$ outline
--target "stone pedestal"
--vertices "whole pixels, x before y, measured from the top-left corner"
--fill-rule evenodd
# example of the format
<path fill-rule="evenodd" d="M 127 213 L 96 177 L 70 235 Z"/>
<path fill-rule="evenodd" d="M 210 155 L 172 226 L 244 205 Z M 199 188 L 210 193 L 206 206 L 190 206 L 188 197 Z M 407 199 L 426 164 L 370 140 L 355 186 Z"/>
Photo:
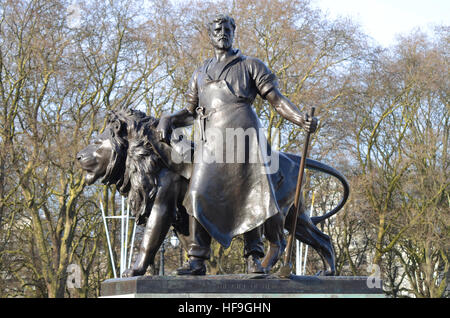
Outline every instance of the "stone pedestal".
<path fill-rule="evenodd" d="M 283 279 L 273 275 L 243 275 L 181 276 L 142 276 L 138 277 L 106 280 L 101 286 L 101 297 L 156 298 L 384 298 L 380 283 L 376 284 L 366 277 L 344 277 L 292 276 L 288 279 Z"/>

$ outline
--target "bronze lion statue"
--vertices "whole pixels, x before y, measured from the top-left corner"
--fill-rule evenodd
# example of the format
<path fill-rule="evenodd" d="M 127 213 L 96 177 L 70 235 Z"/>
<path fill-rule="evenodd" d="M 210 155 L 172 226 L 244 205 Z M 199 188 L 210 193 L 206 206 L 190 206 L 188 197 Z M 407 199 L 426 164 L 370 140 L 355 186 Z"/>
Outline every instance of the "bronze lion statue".
<path fill-rule="evenodd" d="M 137 276 L 144 275 L 149 265 L 153 264 L 156 255 L 171 225 L 185 250 L 189 243 L 189 217 L 182 203 L 188 187 L 192 164 L 183 158 L 192 158 L 193 143 L 180 136 L 173 137 L 169 145 L 159 140 L 155 129 L 159 120 L 134 109 L 121 109 L 109 112 L 105 130 L 99 135 L 84 149 L 77 154 L 77 159 L 82 169 L 86 171 L 86 184 L 92 184 L 98 180 L 107 185 L 115 184 L 121 194 L 128 197 L 131 213 L 136 219 L 137 224 L 146 226 L 134 266 L 125 272 L 125 276 Z M 337 178 L 343 186 L 343 194 L 340 203 L 330 211 L 321 216 L 311 218 L 302 210 L 298 217 L 295 235 L 297 239 L 315 249 L 321 257 L 325 268 L 320 274 L 325 275 L 335 275 L 335 255 L 331 239 L 315 226 L 338 212 L 348 199 L 349 186 L 344 176 L 333 168 L 317 161 L 308 159 L 306 165 L 308 169 L 320 171 Z M 300 157 L 292 154 L 280 152 L 280 170 L 271 176 L 274 180 L 276 196 L 285 221 L 285 226 L 291 224 L 292 215 L 294 215 L 293 206 Z M 262 263 L 267 274 L 280 258 L 283 251 L 279 247 L 269 244 L 269 249 Z M 270 234 L 270 226 L 264 225 L 264 231 Z"/>

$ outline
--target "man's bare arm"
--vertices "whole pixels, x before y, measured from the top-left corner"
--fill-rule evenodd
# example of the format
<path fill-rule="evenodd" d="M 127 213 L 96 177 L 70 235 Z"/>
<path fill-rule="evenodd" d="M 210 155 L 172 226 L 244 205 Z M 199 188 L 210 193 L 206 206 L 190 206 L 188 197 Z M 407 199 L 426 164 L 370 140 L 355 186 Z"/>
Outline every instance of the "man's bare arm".
<path fill-rule="evenodd" d="M 276 88 L 274 88 L 265 95 L 266 100 L 271 104 L 282 117 L 300 126 L 306 130 L 311 132 L 315 132 L 317 125 L 318 121 L 316 117 L 311 118 L 306 112 L 303 114 L 299 111 L 297 107 Z"/>
<path fill-rule="evenodd" d="M 156 129 L 160 135 L 160 139 L 169 142 L 171 132 L 175 128 L 188 126 L 193 124 L 194 115 L 186 109 L 182 109 L 182 110 L 166 116 L 162 116 Z"/>

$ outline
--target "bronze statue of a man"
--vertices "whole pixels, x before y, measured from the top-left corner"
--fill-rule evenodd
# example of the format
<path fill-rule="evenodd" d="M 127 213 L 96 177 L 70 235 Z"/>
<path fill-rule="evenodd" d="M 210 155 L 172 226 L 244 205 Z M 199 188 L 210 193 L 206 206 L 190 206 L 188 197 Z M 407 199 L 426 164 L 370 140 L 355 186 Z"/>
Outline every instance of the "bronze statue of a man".
<path fill-rule="evenodd" d="M 233 18 L 226 15 L 216 15 L 208 25 L 208 32 L 215 56 L 207 60 L 194 72 L 186 94 L 187 104 L 186 108 L 178 112 L 162 118 L 157 128 L 162 138 L 167 141 L 172 129 L 189 125 L 196 121 L 196 131 L 200 132 L 202 146 L 195 150 L 193 169 L 188 191 L 184 201 L 187 212 L 191 215 L 190 226 L 191 242 L 187 251 L 189 258 L 188 263 L 177 271 L 181 275 L 204 275 L 206 271 L 204 261 L 210 257 L 211 236 L 225 247 L 229 246 L 233 237 L 244 234 L 244 256 L 248 258 L 249 272 L 264 272 L 259 259 L 264 255 L 261 224 L 270 222 L 272 227 L 280 229 L 267 235 L 277 236 L 268 238 L 272 242 L 279 242 L 280 247 L 284 248 L 283 223 L 275 197 L 271 178 L 264 170 L 264 163 L 249 162 L 249 158 L 252 154 L 261 152 L 261 147 L 270 148 L 265 137 L 257 134 L 248 139 L 244 147 L 239 149 L 245 153 L 243 162 L 225 162 L 218 160 L 196 160 L 200 156 L 204 158 L 210 156 L 212 149 L 227 149 L 226 138 L 208 138 L 208 132 L 212 131 L 222 133 L 224 137 L 229 129 L 258 130 L 262 127 L 252 105 L 257 94 L 269 102 L 281 116 L 311 132 L 316 131 L 317 119 L 301 113 L 278 89 L 276 77 L 260 59 L 245 56 L 238 50 L 232 47 L 236 27 Z"/>

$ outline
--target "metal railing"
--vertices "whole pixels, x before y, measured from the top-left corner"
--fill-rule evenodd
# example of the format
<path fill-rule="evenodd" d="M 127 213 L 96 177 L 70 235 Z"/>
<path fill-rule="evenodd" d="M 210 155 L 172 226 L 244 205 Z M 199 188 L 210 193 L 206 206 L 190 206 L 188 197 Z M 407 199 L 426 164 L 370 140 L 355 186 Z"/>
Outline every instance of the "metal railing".
<path fill-rule="evenodd" d="M 122 195 L 121 200 L 121 215 L 115 216 L 106 216 L 102 202 L 100 198 L 100 205 L 107 241 L 111 264 L 114 276 L 114 278 L 117 278 L 116 264 L 114 258 L 109 231 L 107 220 L 110 219 L 120 219 L 121 223 L 120 232 L 120 252 L 119 277 L 122 278 L 123 273 L 126 269 L 130 268 L 131 264 L 134 246 L 134 242 L 136 231 L 136 221 L 134 217 L 129 215 L 129 204 L 126 204 L 126 210 L 125 207 L 125 199 Z M 129 222 L 130 218 L 134 220 L 133 230 L 131 238 L 131 245 L 128 251 L 128 240 Z M 128 263 L 127 260 L 127 255 L 128 257 Z"/>

